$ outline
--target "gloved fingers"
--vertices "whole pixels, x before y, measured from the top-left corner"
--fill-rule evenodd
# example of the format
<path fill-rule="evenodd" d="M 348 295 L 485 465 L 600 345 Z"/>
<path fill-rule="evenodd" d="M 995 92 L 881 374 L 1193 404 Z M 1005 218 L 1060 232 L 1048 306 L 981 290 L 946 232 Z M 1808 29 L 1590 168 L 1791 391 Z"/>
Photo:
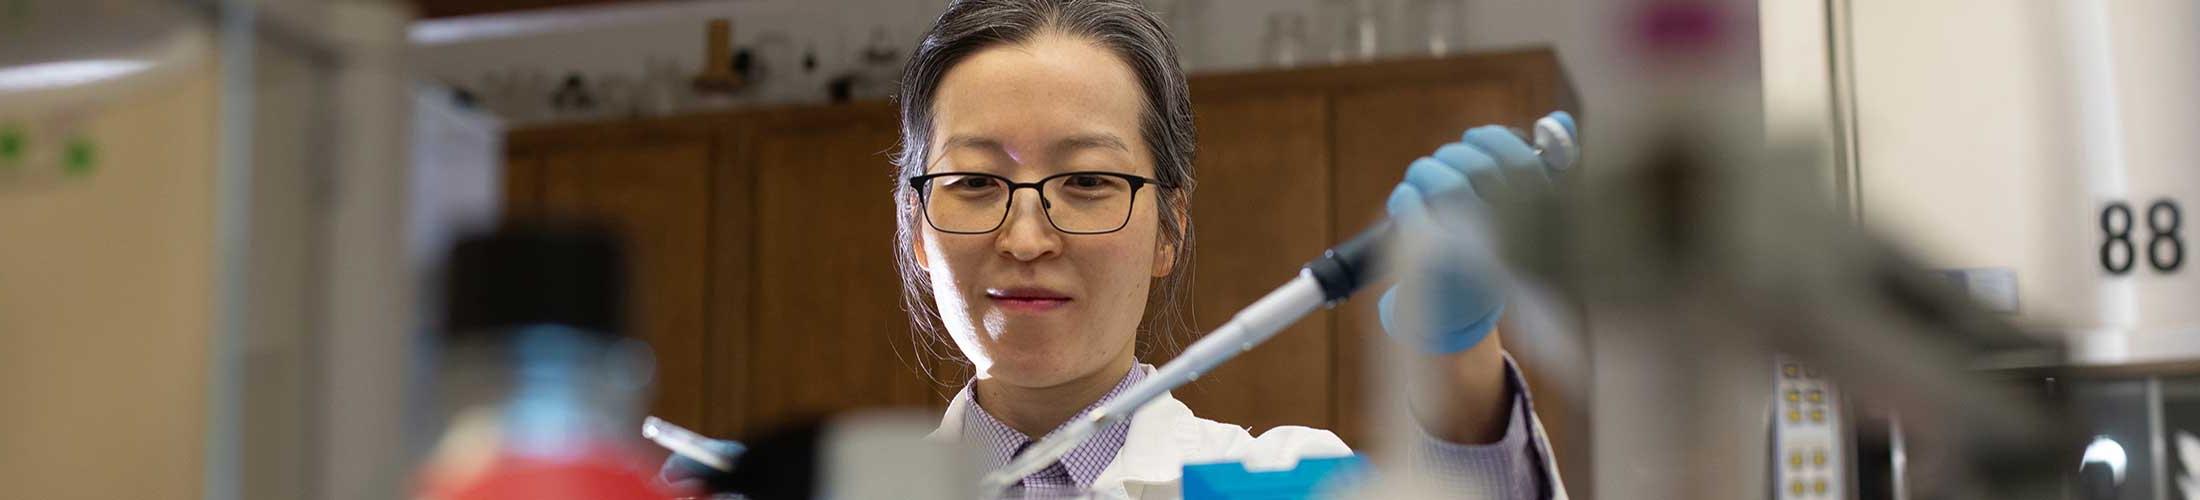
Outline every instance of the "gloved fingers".
<path fill-rule="evenodd" d="M 1416 279 L 1404 281 L 1388 290 L 1380 298 L 1378 304 L 1378 318 L 1384 330 L 1397 340 L 1432 354 L 1451 354 L 1470 348 L 1482 341 L 1494 327 L 1503 309 L 1503 298 L 1495 296 L 1495 290 L 1471 290 L 1465 295 L 1455 295 L 1459 291 L 1478 285 L 1455 281 L 1457 277 L 1445 279 Z M 1454 289 L 1449 291 L 1417 290 L 1421 285 Z"/>
<path fill-rule="evenodd" d="M 1402 225 L 1417 227 L 1426 227 L 1428 220 L 1427 208 L 1424 202 L 1424 198 L 1418 189 L 1411 182 L 1397 185 L 1386 201 L 1386 210 L 1392 220 Z"/>
<path fill-rule="evenodd" d="M 658 476 L 659 481 L 677 487 L 694 483 L 698 484 L 705 483 L 711 478 L 725 473 L 686 456 L 675 453 L 670 455 L 661 467 Z M 738 457 L 746 451 L 746 446 L 736 441 L 715 439 L 710 439 L 700 444 L 730 461 Z"/>
<path fill-rule="evenodd" d="M 1541 162 L 1530 145 L 1511 129 L 1498 125 L 1487 125 L 1473 128 L 1464 133 L 1461 142 L 1475 147 L 1492 157 L 1500 168 L 1513 169 L 1539 167 Z"/>
<path fill-rule="evenodd" d="M 1414 336 L 1408 334 L 1407 325 L 1400 324 L 1401 320 L 1398 316 L 1396 300 L 1401 284 L 1393 286 L 1382 294 L 1377 304 L 1379 322 L 1386 333 L 1390 333 L 1393 338 L 1419 346 L 1423 344 L 1416 342 Z"/>
<path fill-rule="evenodd" d="M 658 475 L 658 481 L 668 484 L 676 485 L 694 481 L 700 482 L 718 471 L 704 464 L 674 453 L 667 458 L 666 462 L 661 466 Z"/>
<path fill-rule="evenodd" d="M 687 479 L 676 481 L 664 481 L 665 487 L 673 491 L 685 494 L 688 493 L 703 494 L 708 492 L 708 482 L 701 479 Z"/>
<path fill-rule="evenodd" d="M 1473 128 L 1464 134 L 1463 141 L 1489 155 L 1495 162 L 1510 186 L 1516 189 L 1534 186 L 1548 186 L 1547 166 L 1528 144 L 1520 137 L 1505 127 L 1492 125 Z"/>
<path fill-rule="evenodd" d="M 1445 165 L 1456 169 L 1464 175 L 1479 195 L 1486 196 L 1492 195 L 1495 190 L 1505 189 L 1509 182 L 1504 176 L 1496 159 L 1472 145 L 1464 143 L 1449 143 L 1438 148 L 1431 157 Z"/>
<path fill-rule="evenodd" d="M 1404 183 L 1413 186 L 1424 198 L 1423 202 L 1433 201 L 1425 198 L 1448 198 L 1461 195 L 1474 196 L 1472 181 L 1467 174 L 1431 157 L 1423 157 L 1410 164 L 1404 176 Z"/>

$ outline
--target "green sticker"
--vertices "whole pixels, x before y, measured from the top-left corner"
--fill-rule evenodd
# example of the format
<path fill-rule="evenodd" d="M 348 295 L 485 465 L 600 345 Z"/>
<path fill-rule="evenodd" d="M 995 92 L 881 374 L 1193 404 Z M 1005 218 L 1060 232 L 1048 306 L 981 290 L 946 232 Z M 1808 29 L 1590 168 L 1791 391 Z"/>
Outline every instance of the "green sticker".
<path fill-rule="evenodd" d="M 90 174 L 96 165 L 96 148 L 89 139 L 78 138 L 70 141 L 65 149 L 62 167 L 65 173 L 74 176 L 82 176 Z"/>
<path fill-rule="evenodd" d="M 19 130 L 9 126 L 9 128 L 0 128 L 0 163 L 13 163 L 19 160 L 23 156 L 25 139 Z"/>

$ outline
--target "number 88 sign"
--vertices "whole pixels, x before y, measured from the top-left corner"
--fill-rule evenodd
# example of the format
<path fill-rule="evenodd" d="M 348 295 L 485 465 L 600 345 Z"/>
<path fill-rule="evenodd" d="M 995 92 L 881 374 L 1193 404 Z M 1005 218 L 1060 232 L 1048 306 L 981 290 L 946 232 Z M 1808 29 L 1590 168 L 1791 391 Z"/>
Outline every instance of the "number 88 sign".
<path fill-rule="evenodd" d="M 2165 199 L 2152 202 L 2146 210 L 2145 227 L 2151 234 L 2145 241 L 2143 247 L 2135 246 L 2133 239 L 2134 222 L 2132 207 L 2120 201 L 2110 203 L 2100 212 L 2100 226 L 2105 238 L 2098 249 L 2101 267 L 2110 274 L 2121 275 L 2131 272 L 2139 258 L 2139 248 L 2145 248 L 2146 260 L 2156 273 L 2173 273 L 2180 268 L 2184 259 L 2184 243 L 2179 234 L 2182 223 L 2181 211 L 2175 202 Z"/>

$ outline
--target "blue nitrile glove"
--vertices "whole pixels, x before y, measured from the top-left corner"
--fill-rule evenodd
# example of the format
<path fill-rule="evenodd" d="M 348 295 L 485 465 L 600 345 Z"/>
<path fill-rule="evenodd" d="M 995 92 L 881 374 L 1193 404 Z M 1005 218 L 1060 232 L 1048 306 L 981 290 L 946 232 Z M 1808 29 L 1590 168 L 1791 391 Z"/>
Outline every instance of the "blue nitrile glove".
<path fill-rule="evenodd" d="M 1444 224 L 1446 218 L 1462 216 L 1461 210 L 1481 210 L 1482 198 L 1500 190 L 1537 190 L 1550 188 L 1549 167 L 1527 142 L 1505 127 L 1492 125 L 1467 130 L 1460 142 L 1448 144 L 1409 165 L 1403 181 L 1385 203 L 1388 213 L 1401 231 L 1429 231 L 1440 244 L 1455 244 L 1488 235 L 1460 234 L 1459 224 Z M 1439 258 L 1399 273 L 1400 283 L 1384 293 L 1378 305 L 1381 323 L 1388 334 L 1432 354 L 1451 354 L 1476 346 L 1493 330 L 1504 308 L 1504 294 L 1487 274 L 1467 259 Z M 1401 324 L 1400 309 L 1424 315 L 1427 328 Z M 1565 127 L 1569 136 L 1576 136 L 1573 118 L 1563 111 L 1549 115 Z M 1400 289 L 1423 295 L 1400 296 Z"/>
<path fill-rule="evenodd" d="M 715 479 L 727 477 L 728 472 L 718 470 L 674 452 L 667 459 L 660 469 L 658 479 L 670 486 L 683 490 L 709 492 L 718 489 L 711 486 Z M 746 446 L 734 441 L 710 439 L 705 446 L 712 451 L 724 456 L 730 464 L 746 450 Z"/>

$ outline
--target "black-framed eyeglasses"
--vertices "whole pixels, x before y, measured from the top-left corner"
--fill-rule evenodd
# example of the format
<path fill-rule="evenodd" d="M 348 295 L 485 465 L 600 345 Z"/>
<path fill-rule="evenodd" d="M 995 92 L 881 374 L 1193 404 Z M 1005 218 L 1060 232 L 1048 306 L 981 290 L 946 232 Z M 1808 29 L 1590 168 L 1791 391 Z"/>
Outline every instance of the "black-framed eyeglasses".
<path fill-rule="evenodd" d="M 1027 188 L 1038 191 L 1043 211 L 1054 228 L 1068 234 L 1103 234 L 1118 231 L 1127 225 L 1139 191 L 1147 185 L 1168 189 L 1174 187 L 1156 179 L 1116 172 L 1078 171 L 1050 175 L 1036 182 L 1018 183 L 1002 176 L 982 173 L 944 172 L 907 178 L 908 185 L 917 192 L 927 222 L 938 231 L 957 234 L 983 234 L 997 230 L 1003 225 L 1012 206 L 1015 192 Z"/>

